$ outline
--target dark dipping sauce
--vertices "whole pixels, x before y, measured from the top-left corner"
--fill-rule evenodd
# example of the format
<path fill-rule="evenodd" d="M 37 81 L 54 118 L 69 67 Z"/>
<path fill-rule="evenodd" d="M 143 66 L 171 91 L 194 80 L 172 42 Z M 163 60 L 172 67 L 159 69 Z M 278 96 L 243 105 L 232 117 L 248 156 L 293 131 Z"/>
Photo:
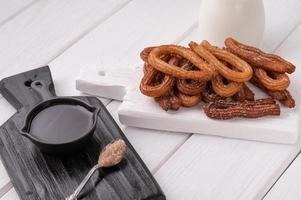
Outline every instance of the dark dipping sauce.
<path fill-rule="evenodd" d="M 43 142 L 56 144 L 67 143 L 78 139 L 86 134 L 92 128 L 93 124 L 93 113 L 88 110 L 84 107 L 78 105 L 58 104 L 49 107 L 41 111 L 35 116 L 31 122 L 30 135 L 42 141 Z"/>

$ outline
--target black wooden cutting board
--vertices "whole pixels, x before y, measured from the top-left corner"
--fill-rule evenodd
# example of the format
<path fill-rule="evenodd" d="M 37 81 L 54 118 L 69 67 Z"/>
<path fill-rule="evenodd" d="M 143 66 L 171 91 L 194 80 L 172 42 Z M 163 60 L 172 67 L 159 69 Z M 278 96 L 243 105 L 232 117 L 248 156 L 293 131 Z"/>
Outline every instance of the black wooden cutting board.
<path fill-rule="evenodd" d="M 10 77 L 3 79 L 0 83 L 0 91 L 5 98 L 17 109 L 17 113 L 15 114 L 0 127 L 0 152 L 2 161 L 20 198 L 28 200 L 47 199 L 51 200 L 62 199 L 71 194 L 93 165 L 96 164 L 100 150 L 108 143 L 115 139 L 120 138 L 126 141 L 128 147 L 126 153 L 125 159 L 117 166 L 113 168 L 100 170 L 94 175 L 85 189 L 80 195 L 81 199 L 102 200 L 116 200 L 123 199 L 127 200 L 144 199 L 164 200 L 165 198 L 159 186 L 139 156 L 124 135 L 104 106 L 96 97 L 76 97 L 90 104 L 101 108 L 98 118 L 97 127 L 93 138 L 86 148 L 80 153 L 76 153 L 73 155 L 62 157 L 48 155 L 41 152 L 30 141 L 19 134 L 19 130 L 22 126 L 24 122 L 24 117 L 29 110 L 35 105 L 41 101 L 41 97 L 30 88 L 30 83 L 35 80 L 43 80 L 49 87 L 52 94 L 55 95 L 55 91 L 50 71 L 48 66 L 46 66 Z"/>

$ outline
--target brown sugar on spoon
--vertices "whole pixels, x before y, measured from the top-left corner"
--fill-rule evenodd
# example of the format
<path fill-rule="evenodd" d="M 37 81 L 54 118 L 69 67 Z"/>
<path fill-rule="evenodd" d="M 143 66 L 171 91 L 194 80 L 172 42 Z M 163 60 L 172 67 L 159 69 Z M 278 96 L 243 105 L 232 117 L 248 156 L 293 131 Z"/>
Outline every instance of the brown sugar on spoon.
<path fill-rule="evenodd" d="M 77 200 L 77 198 L 80 193 L 91 177 L 97 169 L 101 168 L 112 167 L 120 163 L 124 157 L 126 150 L 126 145 L 124 141 L 120 139 L 118 139 L 109 144 L 104 148 L 100 154 L 98 161 L 98 162 L 89 172 L 74 192 L 74 193 L 69 196 L 64 200 Z"/>
<path fill-rule="evenodd" d="M 110 167 L 115 165 L 119 163 L 123 158 L 125 153 L 126 145 L 124 141 L 122 140 L 117 140 L 107 145 L 102 152 L 99 157 L 98 164 L 101 167 Z"/>

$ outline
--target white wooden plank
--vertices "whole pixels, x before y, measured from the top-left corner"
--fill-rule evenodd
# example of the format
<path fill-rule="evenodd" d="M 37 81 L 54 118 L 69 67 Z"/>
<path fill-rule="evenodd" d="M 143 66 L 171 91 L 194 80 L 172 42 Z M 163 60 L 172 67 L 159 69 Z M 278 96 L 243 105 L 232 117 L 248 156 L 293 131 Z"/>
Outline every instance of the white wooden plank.
<path fill-rule="evenodd" d="M 1 162 L 0 164 L 0 172 L 1 170 L 0 177 L 0 198 L 7 192 L 9 191 L 12 186 L 10 182 L 10 180 L 7 174 L 8 173 L 2 173 L 5 172 L 5 169 L 3 165 L 2 164 Z"/>
<path fill-rule="evenodd" d="M 5 194 L 2 198 L 0 198 L 2 200 L 19 200 L 20 199 L 17 193 L 13 187 L 11 190 L 10 188 L 10 191 Z"/>
<path fill-rule="evenodd" d="M 300 150 L 300 144 L 290 146 L 255 142 L 224 139 L 226 138 L 209 137 L 193 135 L 159 170 L 155 175 L 169 199 L 257 199 L 261 199 L 295 157 Z M 298 38 L 301 32 L 297 29 L 280 47 L 276 52 L 277 53 L 291 61 L 297 65 L 301 65 L 301 59 L 299 55 L 301 51 L 301 40 Z M 277 30 L 286 31 L 282 38 L 277 38 L 278 41 L 269 41 L 268 45 L 277 47 L 280 43 L 291 31 L 282 27 L 272 26 L 270 32 L 276 32 Z M 291 75 L 292 85 L 297 77 Z M 298 96 L 301 96 L 300 91 L 292 91 Z"/>
<path fill-rule="evenodd" d="M 297 146 L 291 146 L 245 141 L 233 140 L 222 138 L 194 135 L 170 158 L 155 175 L 159 183 L 163 189 L 168 199 L 185 199 L 189 200 L 196 199 L 244 199 L 259 199 L 263 196 L 275 179 L 290 162 L 299 149 Z"/>
<path fill-rule="evenodd" d="M 37 1 L 35 0 L 0 0 L 0 26 L 8 21 L 12 18 L 17 15 L 32 4 L 33 3 Z"/>
<path fill-rule="evenodd" d="M 266 27 L 262 44 L 261 45 L 262 48 L 267 51 L 274 51 L 278 46 L 290 33 L 301 21 L 301 11 L 300 13 L 301 5 L 301 1 L 295 0 L 263 0 L 266 16 Z M 276 40 L 279 43 L 275 43 Z"/>
<path fill-rule="evenodd" d="M 0 112 L 0 124 L 2 124 L 8 119 L 16 112 L 14 108 L 13 108 L 4 98 L 0 99 L 0 110 L 4 112 Z M 9 185 L 10 180 L 2 163 L 0 159 L 0 197 L 5 193 L 8 191 L 11 186 L 10 183 Z"/>
<path fill-rule="evenodd" d="M 115 120 L 122 129 L 129 140 L 138 153 L 146 164 L 152 173 L 155 173 L 161 165 L 189 138 L 190 134 L 174 133 L 167 132 L 161 131 L 156 131 L 148 129 L 142 129 L 130 127 L 126 127 L 122 125 L 119 121 L 117 113 L 118 108 L 122 102 L 112 101 L 107 107 L 110 112 Z"/>
<path fill-rule="evenodd" d="M 39 1 L 7 23 L 0 27 L 0 74 L 0 78 L 25 70 L 44 65 L 59 55 L 76 41 L 92 29 L 126 4 L 129 0 L 89 0 L 91 1 L 79 0 L 75 1 L 69 0 L 64 1 L 56 0 L 48 0 L 44 1 Z"/>
<path fill-rule="evenodd" d="M 276 200 L 280 199 L 299 200 L 301 199 L 301 193 L 300 189 L 301 179 L 301 170 L 300 172 L 301 166 L 301 156 L 298 156 L 281 178 L 274 186 L 264 199 L 265 200 Z"/>

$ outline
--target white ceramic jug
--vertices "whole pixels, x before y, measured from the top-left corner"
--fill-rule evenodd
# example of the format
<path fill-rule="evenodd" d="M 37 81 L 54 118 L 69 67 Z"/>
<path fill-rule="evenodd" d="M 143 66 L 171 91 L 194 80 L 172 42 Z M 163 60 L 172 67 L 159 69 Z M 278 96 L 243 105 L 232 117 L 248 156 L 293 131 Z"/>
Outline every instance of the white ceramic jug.
<path fill-rule="evenodd" d="M 262 0 L 202 0 L 200 9 L 199 18 L 199 25 L 200 35 L 202 40 L 207 40 L 214 45 L 223 46 L 224 39 L 230 36 L 244 43 L 257 46 L 259 45 L 262 39 L 264 31 L 265 21 L 264 7 L 263 6 Z"/>

